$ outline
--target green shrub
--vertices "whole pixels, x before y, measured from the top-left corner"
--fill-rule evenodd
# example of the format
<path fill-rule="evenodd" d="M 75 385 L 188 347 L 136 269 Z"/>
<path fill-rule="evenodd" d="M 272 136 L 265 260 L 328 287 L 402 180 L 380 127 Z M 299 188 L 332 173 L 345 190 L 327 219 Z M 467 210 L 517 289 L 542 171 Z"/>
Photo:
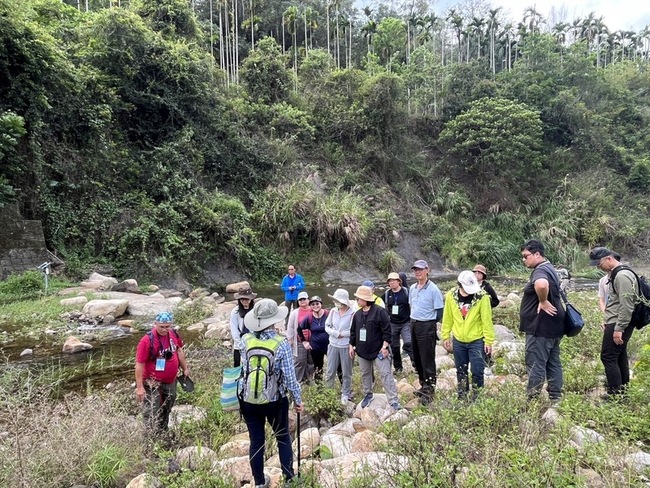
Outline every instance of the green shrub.
<path fill-rule="evenodd" d="M 44 290 L 44 278 L 42 273 L 38 271 L 28 271 L 23 273 L 10 275 L 6 280 L 0 283 L 0 295 L 4 295 L 12 297 L 32 297 Z"/>
<path fill-rule="evenodd" d="M 309 385 L 303 388 L 302 393 L 307 412 L 319 423 L 324 420 L 334 425 L 344 419 L 343 410 L 340 400 L 340 396 L 337 389 L 331 388 L 324 388 L 322 384 L 318 383 L 317 384 Z"/>
<path fill-rule="evenodd" d="M 128 463 L 125 447 L 120 447 L 113 445 L 106 445 L 93 454 L 87 466 L 87 478 L 89 482 L 97 485 L 102 488 L 108 488 L 116 485 L 118 478 Z"/>

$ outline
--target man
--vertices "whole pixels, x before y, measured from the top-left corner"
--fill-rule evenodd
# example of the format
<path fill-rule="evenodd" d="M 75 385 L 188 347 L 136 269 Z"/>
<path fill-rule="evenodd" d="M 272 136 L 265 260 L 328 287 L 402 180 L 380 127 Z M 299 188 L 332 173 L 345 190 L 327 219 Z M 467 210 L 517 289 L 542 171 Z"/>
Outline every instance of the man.
<path fill-rule="evenodd" d="M 601 349 L 601 360 L 604 366 L 607 380 L 607 394 L 603 399 L 608 400 L 624 393 L 629 380 L 629 364 L 627 354 L 627 345 L 633 333 L 634 326 L 630 324 L 639 293 L 637 278 L 632 270 L 622 266 L 619 255 L 604 247 L 596 247 L 589 254 L 590 264 L 609 274 L 610 278 L 607 285 L 608 297 L 605 307 L 603 325 L 603 337 Z"/>
<path fill-rule="evenodd" d="M 539 240 L 530 239 L 521 248 L 521 257 L 526 267 L 532 270 L 529 281 L 524 288 L 520 311 L 520 330 L 526 334 L 525 359 L 528 375 L 527 396 L 531 399 L 538 397 L 545 381 L 547 381 L 547 392 L 552 403 L 557 403 L 561 399 L 563 382 L 563 373 L 560 357 L 560 343 L 564 333 L 564 309 L 561 303 L 559 284 L 556 269 L 545 257 L 543 244 Z"/>
<path fill-rule="evenodd" d="M 288 415 L 289 403 L 287 392 L 291 392 L 295 405 L 295 411 L 301 413 L 304 409 L 301 397 L 301 388 L 295 377 L 292 351 L 288 341 L 277 335 L 274 325 L 284 319 L 288 312 L 287 307 L 277 305 L 276 301 L 269 299 L 262 299 L 255 304 L 251 313 L 247 314 L 244 319 L 245 326 L 251 332 L 243 336 L 239 346 L 242 353 L 242 363 L 249 368 L 249 355 L 253 358 L 250 363 L 258 366 L 264 362 L 257 362 L 253 352 L 260 350 L 273 351 L 273 366 L 268 366 L 268 381 L 262 382 L 267 389 L 263 392 L 270 395 L 265 400 L 254 403 L 246 400 L 251 398 L 250 388 L 261 388 L 260 382 L 253 378 L 249 382 L 247 378 L 239 383 L 241 412 L 248 429 L 250 441 L 249 460 L 256 487 L 266 488 L 270 487 L 270 478 L 264 474 L 265 432 L 265 425 L 268 420 L 276 438 L 281 468 L 286 482 L 290 481 L 295 476 Z"/>
<path fill-rule="evenodd" d="M 437 321 L 442 320 L 443 304 L 443 298 L 439 289 L 428 277 L 429 268 L 427 261 L 417 259 L 411 269 L 415 272 L 416 283 L 410 286 L 409 296 L 413 357 L 421 386 L 415 393 L 420 397 L 420 401 L 424 406 L 431 402 L 435 390 L 436 378 L 435 346 L 437 339 Z"/>
<path fill-rule="evenodd" d="M 384 295 L 384 301 L 390 317 L 392 336 L 391 348 L 393 355 L 393 365 L 395 373 L 403 373 L 403 368 L 401 350 L 401 343 L 402 339 L 404 343 L 403 349 L 413 362 L 412 344 L 410 322 L 410 309 L 408 295 L 408 290 L 402 286 L 402 281 L 398 273 L 392 272 L 387 276 L 387 283 L 389 288 Z"/>
<path fill-rule="evenodd" d="M 301 291 L 298 295 L 298 301 L 299 307 L 293 310 L 289 315 L 286 334 L 287 339 L 293 350 L 296 376 L 298 382 L 308 380 L 313 376 L 314 370 L 314 366 L 310 351 L 304 347 L 298 336 L 297 332 L 300 323 L 312 313 L 309 303 L 309 294 L 305 291 Z M 303 330 L 303 334 L 307 333 Z"/>
<path fill-rule="evenodd" d="M 294 265 L 288 265 L 288 274 L 283 277 L 281 284 L 281 288 L 285 293 L 285 304 L 290 312 L 292 308 L 298 308 L 298 303 L 297 301 L 299 292 L 305 288 L 305 284 L 302 276 L 296 273 L 296 269 Z M 285 318 L 285 326 L 287 325 L 288 315 L 286 320 Z"/>
<path fill-rule="evenodd" d="M 368 407 L 373 398 L 373 375 L 374 367 L 377 368 L 388 402 L 394 410 L 399 410 L 400 406 L 398 400 L 396 385 L 391 370 L 390 351 L 391 333 L 389 316 L 385 309 L 375 304 L 371 287 L 361 285 L 354 294 L 360 308 L 354 314 L 350 331 L 349 350 L 349 355 L 352 360 L 358 355 L 362 386 L 364 391 L 364 398 L 361 403 L 362 408 Z"/>
<path fill-rule="evenodd" d="M 143 404 L 143 414 L 146 426 L 156 431 L 168 430 L 169 415 L 176 399 L 176 381 L 179 365 L 187 378 L 190 374 L 183 348 L 184 343 L 178 334 L 172 329 L 173 323 L 173 315 L 167 311 L 156 315 L 153 329 L 140 340 L 136 352 L 135 378 L 136 382 L 136 399 Z"/>

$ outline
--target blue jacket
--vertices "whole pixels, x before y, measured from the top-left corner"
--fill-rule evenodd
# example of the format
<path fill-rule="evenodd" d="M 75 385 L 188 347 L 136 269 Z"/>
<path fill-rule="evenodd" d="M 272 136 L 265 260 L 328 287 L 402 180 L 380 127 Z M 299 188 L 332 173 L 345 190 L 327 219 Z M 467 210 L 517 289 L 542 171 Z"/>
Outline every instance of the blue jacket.
<path fill-rule="evenodd" d="M 300 274 L 295 274 L 292 279 L 288 274 L 284 276 L 281 284 L 281 288 L 285 293 L 285 301 L 293 301 L 297 300 L 299 292 L 305 288 L 305 284 L 303 278 Z M 290 287 L 294 287 L 296 288 L 290 291 Z"/>

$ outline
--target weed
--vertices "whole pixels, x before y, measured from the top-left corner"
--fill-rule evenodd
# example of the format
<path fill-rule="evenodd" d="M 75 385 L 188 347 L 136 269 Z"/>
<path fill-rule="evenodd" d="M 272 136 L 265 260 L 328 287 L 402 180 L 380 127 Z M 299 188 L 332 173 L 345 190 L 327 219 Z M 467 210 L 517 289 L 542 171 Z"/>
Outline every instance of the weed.
<path fill-rule="evenodd" d="M 125 447 L 118 447 L 114 445 L 108 445 L 103 447 L 92 455 L 90 461 L 87 466 L 87 478 L 90 483 L 95 483 L 101 488 L 106 488 L 115 486 L 119 476 L 128 463 Z"/>

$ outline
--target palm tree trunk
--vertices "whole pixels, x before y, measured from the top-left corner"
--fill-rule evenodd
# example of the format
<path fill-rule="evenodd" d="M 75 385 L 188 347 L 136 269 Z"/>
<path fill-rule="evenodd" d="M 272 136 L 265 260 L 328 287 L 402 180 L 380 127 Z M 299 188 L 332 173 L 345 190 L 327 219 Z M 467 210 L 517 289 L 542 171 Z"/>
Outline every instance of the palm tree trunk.
<path fill-rule="evenodd" d="M 255 39 L 254 34 L 255 26 L 254 17 L 253 0 L 250 0 L 250 10 L 251 32 L 251 50 L 254 51 L 255 49 Z"/>

